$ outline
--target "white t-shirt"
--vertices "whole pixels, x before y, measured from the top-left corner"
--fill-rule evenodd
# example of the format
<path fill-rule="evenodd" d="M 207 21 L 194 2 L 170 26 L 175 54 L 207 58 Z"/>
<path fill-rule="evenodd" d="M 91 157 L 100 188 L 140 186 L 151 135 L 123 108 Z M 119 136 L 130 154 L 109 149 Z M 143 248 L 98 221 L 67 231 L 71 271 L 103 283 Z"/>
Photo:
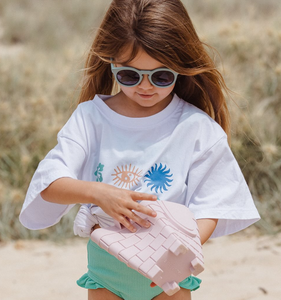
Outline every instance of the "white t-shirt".
<path fill-rule="evenodd" d="M 31 181 L 20 216 L 21 223 L 28 228 L 33 229 L 45 228 L 54 225 L 70 210 L 73 205 L 64 205 L 47 202 L 41 198 L 40 193 L 54 181 L 62 177 L 69 177 L 82 180 L 104 182 L 118 187 L 157 195 L 160 201 L 171 201 L 186 205 L 194 214 L 196 219 L 209 218 L 219 219 L 217 226 L 212 237 L 234 233 L 247 227 L 259 219 L 259 215 L 240 169 L 228 145 L 226 135 L 220 126 L 203 111 L 175 96 L 169 105 L 159 113 L 145 118 L 132 118 L 121 115 L 112 110 L 106 105 L 106 101 L 110 96 L 97 95 L 94 99 L 80 104 L 58 135 L 58 143 L 40 163 Z"/>

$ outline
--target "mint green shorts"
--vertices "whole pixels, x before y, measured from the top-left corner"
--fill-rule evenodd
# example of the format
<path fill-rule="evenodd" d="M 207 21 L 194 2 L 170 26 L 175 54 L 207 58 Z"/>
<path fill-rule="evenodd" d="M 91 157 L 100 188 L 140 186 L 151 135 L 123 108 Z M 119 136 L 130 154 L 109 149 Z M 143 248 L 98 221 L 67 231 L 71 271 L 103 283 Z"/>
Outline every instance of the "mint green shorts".
<path fill-rule="evenodd" d="M 161 288 L 157 286 L 152 288 L 150 286 L 151 280 L 145 277 L 116 258 L 101 248 L 89 239 L 87 248 L 88 250 L 88 272 L 81 277 L 77 282 L 78 285 L 87 289 L 92 289 L 105 288 L 125 300 L 150 300 L 163 292 Z M 201 280 L 195 277 L 191 276 L 179 283 L 180 287 L 194 291 L 200 287 Z"/>

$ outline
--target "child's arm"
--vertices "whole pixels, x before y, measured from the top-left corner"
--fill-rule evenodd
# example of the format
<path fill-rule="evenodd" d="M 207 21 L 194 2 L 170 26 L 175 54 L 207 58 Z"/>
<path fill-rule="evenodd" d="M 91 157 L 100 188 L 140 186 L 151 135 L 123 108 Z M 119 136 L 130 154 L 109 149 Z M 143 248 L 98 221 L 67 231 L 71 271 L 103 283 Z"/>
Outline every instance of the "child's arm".
<path fill-rule="evenodd" d="M 156 213 L 144 206 L 141 205 L 136 201 L 141 200 L 157 200 L 157 197 L 153 195 L 122 189 L 100 182 L 95 182 L 83 181 L 70 178 L 60 178 L 48 186 L 45 190 L 41 192 L 41 196 L 45 201 L 62 204 L 91 203 L 97 205 L 103 209 L 103 211 L 112 217 L 131 231 L 134 232 L 134 226 L 127 220 L 130 219 L 144 227 L 149 227 L 150 224 L 132 212 L 134 210 L 150 216 L 155 217 Z"/>
<path fill-rule="evenodd" d="M 219 219 L 198 219 L 197 222 L 202 245 L 209 239 L 216 227 L 218 220 Z"/>

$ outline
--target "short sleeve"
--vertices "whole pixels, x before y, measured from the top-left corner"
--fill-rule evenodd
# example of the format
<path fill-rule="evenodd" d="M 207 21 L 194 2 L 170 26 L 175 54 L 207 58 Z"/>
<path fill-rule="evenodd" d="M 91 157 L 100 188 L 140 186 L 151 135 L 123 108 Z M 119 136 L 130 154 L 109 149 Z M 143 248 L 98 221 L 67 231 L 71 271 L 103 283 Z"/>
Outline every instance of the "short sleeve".
<path fill-rule="evenodd" d="M 259 214 L 256 208 L 250 192 L 243 175 L 236 160 L 227 143 L 227 139 L 223 137 L 195 161 L 190 168 L 187 180 L 187 193 L 186 204 L 194 214 L 196 219 L 210 218 L 219 219 L 217 226 L 211 237 L 216 237 L 234 233 L 247 227 L 259 220 Z"/>
<path fill-rule="evenodd" d="M 60 178 L 67 177 L 79 179 L 86 157 L 86 147 L 85 143 L 86 139 L 86 135 L 83 129 L 83 118 L 80 112 L 76 110 L 66 124 L 58 134 L 58 143 L 46 156 L 40 163 L 34 174 L 28 189 L 26 196 L 19 218 L 21 223 L 26 227 L 30 229 L 42 229 L 53 225 L 59 222 L 62 216 L 68 212 L 74 205 L 64 205 L 48 202 L 43 199 L 40 194 L 43 190 L 47 188 L 51 183 Z"/>

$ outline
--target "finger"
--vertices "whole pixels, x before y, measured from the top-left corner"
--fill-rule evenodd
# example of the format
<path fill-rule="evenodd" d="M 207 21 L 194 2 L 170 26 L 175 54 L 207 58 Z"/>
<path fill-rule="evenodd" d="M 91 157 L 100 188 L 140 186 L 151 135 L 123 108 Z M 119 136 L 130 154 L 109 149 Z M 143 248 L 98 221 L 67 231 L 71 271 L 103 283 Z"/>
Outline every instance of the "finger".
<path fill-rule="evenodd" d="M 132 195 L 131 195 L 133 200 L 135 201 L 142 200 L 146 200 L 153 201 L 157 200 L 157 196 L 155 195 L 145 193 L 133 192 L 132 191 Z"/>
<path fill-rule="evenodd" d="M 119 223 L 120 223 L 126 228 L 130 231 L 134 233 L 135 231 L 136 233 L 136 229 L 130 222 L 127 218 L 123 216 L 123 217 L 120 218 Z"/>
<path fill-rule="evenodd" d="M 138 212 L 152 217 L 156 217 L 157 215 L 157 213 L 153 210 L 145 206 L 138 203 L 134 203 L 133 207 L 130 209 L 132 209 Z"/>
<path fill-rule="evenodd" d="M 131 216 L 130 219 L 131 219 L 136 223 L 143 227 L 148 228 L 151 226 L 151 223 L 148 221 L 135 214 L 134 212 L 131 212 Z"/>
<path fill-rule="evenodd" d="M 153 282 L 151 282 L 150 287 L 152 287 L 152 288 L 156 286 L 158 286 Z"/>

